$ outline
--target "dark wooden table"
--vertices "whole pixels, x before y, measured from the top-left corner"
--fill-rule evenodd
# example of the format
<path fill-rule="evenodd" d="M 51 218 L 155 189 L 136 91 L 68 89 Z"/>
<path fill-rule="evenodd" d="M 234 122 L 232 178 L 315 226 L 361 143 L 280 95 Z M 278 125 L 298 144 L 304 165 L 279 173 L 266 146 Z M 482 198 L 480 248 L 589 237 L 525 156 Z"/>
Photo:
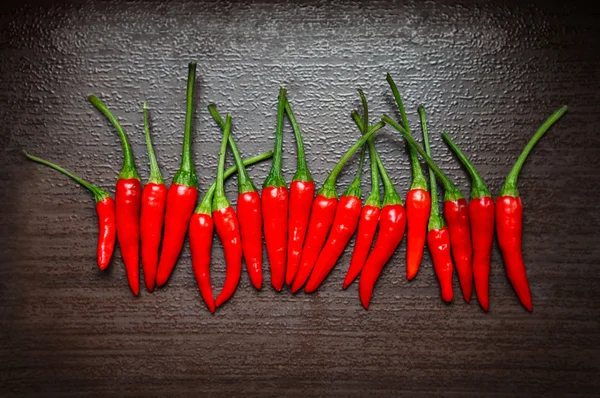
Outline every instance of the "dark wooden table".
<path fill-rule="evenodd" d="M 160 2 L 4 3 L 0 12 L 0 165 L 0 395 L 56 396 L 91 395 L 132 396 L 325 396 L 462 396 L 595 395 L 600 391 L 600 241 L 600 133 L 600 25 L 591 11 L 574 4 L 448 1 L 427 2 L 358 1 L 312 2 Z M 213 316 L 206 311 L 195 286 L 187 243 L 169 284 L 151 295 L 144 290 L 136 300 L 129 292 L 118 250 L 107 273 L 95 266 L 96 220 L 91 195 L 61 175 L 23 159 L 22 149 L 60 163 L 111 192 L 121 165 L 121 148 L 115 132 L 85 98 L 93 92 L 113 108 L 129 134 L 143 180 L 149 175 L 142 130 L 141 103 L 148 100 L 156 151 L 164 174 L 169 181 L 178 167 L 183 126 L 186 63 L 198 59 L 199 71 L 193 147 L 202 193 L 214 175 L 220 134 L 205 108 L 209 101 L 234 114 L 235 134 L 245 156 L 272 148 L 277 90 L 284 84 L 304 132 L 310 167 L 318 184 L 358 134 L 348 114 L 359 105 L 356 88 L 363 88 L 371 101 L 373 115 L 396 112 L 384 75 L 391 71 L 402 89 L 413 126 L 418 131 L 416 106 L 427 105 L 435 157 L 467 195 L 471 184 L 439 136 L 445 128 L 474 160 L 493 192 L 497 193 L 515 158 L 538 126 L 560 105 L 569 104 L 569 113 L 538 145 L 524 168 L 519 187 L 525 204 L 523 248 L 534 301 L 534 313 L 527 313 L 519 304 L 507 280 L 499 251 L 495 244 L 490 282 L 491 310 L 486 315 L 475 300 L 466 305 L 455 282 L 455 304 L 442 304 L 428 252 L 416 281 L 405 281 L 404 242 L 381 275 L 369 312 L 360 307 L 356 285 L 343 292 L 340 287 L 350 258 L 350 247 L 318 293 L 310 295 L 252 289 L 245 274 L 233 299 Z M 403 197 L 411 180 L 404 142 L 388 128 L 376 141 Z M 295 144 L 290 126 L 285 126 L 284 169 L 289 182 L 295 168 Z M 213 285 L 218 289 L 225 279 L 221 244 L 215 240 Z M 340 179 L 339 192 L 350 182 L 358 164 L 355 158 Z M 258 183 L 265 179 L 268 163 L 250 172 Z M 228 184 L 230 199 L 236 195 L 234 180 Z"/>

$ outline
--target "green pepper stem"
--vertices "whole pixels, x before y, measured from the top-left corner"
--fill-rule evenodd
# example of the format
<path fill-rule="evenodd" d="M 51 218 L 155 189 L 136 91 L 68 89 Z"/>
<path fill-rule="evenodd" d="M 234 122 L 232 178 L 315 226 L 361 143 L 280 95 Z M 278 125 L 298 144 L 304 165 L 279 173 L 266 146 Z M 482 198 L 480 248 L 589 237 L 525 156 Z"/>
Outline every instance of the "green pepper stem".
<path fill-rule="evenodd" d="M 33 161 L 50 167 L 56 170 L 69 177 L 90 191 L 94 196 L 96 203 L 100 202 L 110 195 L 98 187 L 79 177 L 73 174 L 67 170 L 56 164 L 32 155 L 31 155 L 24 151 L 24 155 L 29 159 Z"/>
<path fill-rule="evenodd" d="M 238 191 L 240 194 L 248 192 L 252 192 L 256 191 L 256 187 L 249 176 L 244 166 L 239 150 L 231 133 L 229 134 L 229 143 L 238 171 Z M 215 104 L 211 104 L 207 107 L 213 118 L 223 131 L 225 127 L 225 124 L 217 110 Z"/>
<path fill-rule="evenodd" d="M 186 94 L 186 112 L 184 129 L 184 133 L 181 164 L 180 168 L 173 179 L 173 183 L 183 185 L 190 187 L 197 187 L 197 177 L 194 168 L 191 142 L 192 136 L 193 104 L 194 88 L 196 77 L 196 62 L 191 62 L 188 66 L 188 74 Z"/>
<path fill-rule="evenodd" d="M 306 162 L 303 140 L 300 129 L 293 112 L 290 104 L 286 96 L 285 105 L 285 111 L 287 114 L 293 129 L 295 136 L 296 140 L 297 152 L 297 169 L 295 174 L 292 181 L 302 181 L 309 182 L 313 181 L 313 179 Z"/>
<path fill-rule="evenodd" d="M 213 211 L 217 211 L 224 208 L 229 207 L 230 204 L 225 195 L 224 188 L 224 170 L 225 158 L 227 150 L 230 133 L 231 123 L 231 118 L 230 114 L 227 114 L 224 128 L 223 129 L 223 137 L 220 150 L 217 173 L 216 187 L 212 207 Z"/>
<path fill-rule="evenodd" d="M 285 111 L 286 95 L 286 89 L 282 87 L 279 92 L 278 103 L 278 109 L 274 150 L 274 154 L 271 169 L 263 184 L 263 187 L 287 187 L 282 172 L 282 153 L 283 131 L 283 119 Z"/>
<path fill-rule="evenodd" d="M 401 134 L 412 147 L 416 149 L 429 166 L 435 173 L 444 186 L 444 201 L 451 201 L 460 199 L 464 197 L 460 191 L 456 186 L 443 172 L 427 154 L 414 138 L 401 126 L 387 115 L 383 115 L 382 120 L 389 124 Z"/>
<path fill-rule="evenodd" d="M 139 180 L 139 176 L 135 166 L 132 150 L 126 134 L 121 126 L 115 117 L 101 100 L 91 94 L 88 99 L 92 105 L 104 115 L 110 122 L 116 130 L 120 138 L 122 144 L 123 158 L 123 165 L 118 179 L 129 179 L 133 178 Z"/>
<path fill-rule="evenodd" d="M 457 157 L 461 163 L 467 170 L 470 176 L 472 181 L 471 198 L 476 199 L 484 197 L 491 197 L 491 196 L 481 176 L 478 172 L 474 166 L 466 156 L 460 149 L 452 140 L 446 132 L 442 132 L 442 136 L 447 145 L 448 145 Z"/>
<path fill-rule="evenodd" d="M 374 142 L 374 138 L 372 136 L 368 141 L 370 161 L 371 181 L 371 192 L 365 202 L 365 205 L 369 205 L 377 207 L 380 207 L 380 192 L 379 173 L 376 159 Z M 352 111 L 352 117 L 363 134 L 366 134 L 368 130 L 368 103 L 366 98 L 361 89 L 358 90 L 363 107 L 363 119 L 361 119 L 356 111 Z"/>
<path fill-rule="evenodd" d="M 164 181 L 161 174 L 155 154 L 152 143 L 150 133 L 147 108 L 147 103 L 143 102 L 143 107 L 144 131 L 148 154 L 150 166 L 150 175 L 147 183 L 164 184 Z"/>
<path fill-rule="evenodd" d="M 517 180 L 522 167 L 524 163 L 534 146 L 549 129 L 555 123 L 567 112 L 568 107 L 565 105 L 560 108 L 556 111 L 547 119 L 530 140 L 522 152 L 514 165 L 505 182 L 505 183 L 500 192 L 500 196 L 509 196 L 518 197 L 519 195 L 517 187 Z"/>
<path fill-rule="evenodd" d="M 212 209 L 213 195 L 216 188 L 216 181 L 214 181 L 209 188 L 201 200 L 194 213 L 208 214 L 208 215 L 212 214 Z M 268 159 L 273 156 L 273 151 L 267 151 L 256 156 L 248 158 L 243 161 L 243 165 L 246 167 L 250 166 Z M 228 179 L 231 176 L 238 171 L 237 165 L 234 165 L 226 170 L 224 173 L 224 180 Z"/>
<path fill-rule="evenodd" d="M 415 150 L 412 146 L 408 145 L 409 155 L 410 155 L 413 180 L 410 189 L 422 189 L 427 190 L 427 182 L 420 164 L 419 159 Z M 400 113 L 403 126 L 408 133 L 412 135 L 401 96 L 394 81 L 389 73 L 386 74 L 386 79 L 391 89 Z"/>
<path fill-rule="evenodd" d="M 429 170 L 430 185 L 431 205 L 430 217 L 428 224 L 428 230 L 441 229 L 445 227 L 445 222 L 443 218 L 440 214 L 437 190 L 437 183 L 435 175 L 431 168 Z M 431 150 L 429 140 L 425 111 L 423 107 L 419 105 L 418 110 L 420 118 L 422 131 L 426 154 L 431 158 Z"/>

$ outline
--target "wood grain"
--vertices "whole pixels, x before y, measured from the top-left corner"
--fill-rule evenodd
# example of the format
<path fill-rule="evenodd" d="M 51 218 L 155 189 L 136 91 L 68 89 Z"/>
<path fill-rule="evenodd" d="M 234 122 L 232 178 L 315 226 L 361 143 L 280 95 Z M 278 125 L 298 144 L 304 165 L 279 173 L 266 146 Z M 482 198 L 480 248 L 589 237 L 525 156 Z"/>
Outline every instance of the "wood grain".
<path fill-rule="evenodd" d="M 586 7 L 548 2 L 369 1 L 299 2 L 204 1 L 4 3 L 0 10 L 0 165 L 0 396 L 110 396 L 467 396 L 596 395 L 600 389 L 600 251 L 598 227 L 600 223 L 600 134 L 596 131 L 600 118 L 600 24 Z M 309 165 L 318 185 L 358 133 L 348 113 L 360 103 L 355 89 L 363 88 L 371 102 L 372 114 L 396 113 L 384 73 L 391 72 L 402 90 L 414 129 L 418 131 L 416 106 L 427 105 L 434 156 L 467 195 L 470 181 L 439 136 L 444 128 L 473 160 L 495 194 L 515 159 L 536 128 L 560 105 L 569 104 L 569 113 L 535 148 L 519 182 L 525 207 L 524 250 L 534 303 L 532 315 L 522 309 L 506 279 L 499 251 L 494 248 L 490 287 L 490 314 L 458 298 L 450 306 L 442 304 L 428 252 L 415 282 L 405 281 L 404 242 L 382 274 L 369 312 L 361 309 L 355 285 L 343 292 L 341 286 L 350 258 L 350 247 L 318 293 L 311 295 L 254 291 L 245 274 L 234 298 L 212 317 L 205 309 L 195 286 L 187 244 L 168 286 L 135 299 L 129 291 L 118 250 L 108 272 L 101 273 L 95 264 L 96 220 L 91 196 L 66 178 L 23 159 L 22 149 L 59 163 L 112 192 L 121 162 L 121 149 L 115 132 L 85 98 L 94 92 L 114 110 L 129 135 L 143 180 L 149 175 L 142 130 L 141 101 L 148 100 L 155 146 L 163 174 L 170 180 L 178 167 L 183 127 L 186 63 L 195 59 L 200 63 L 193 146 L 202 192 L 214 178 L 220 133 L 205 108 L 210 101 L 234 115 L 234 132 L 244 155 L 256 154 L 273 146 L 277 89 L 284 84 L 304 133 Z M 376 138 L 382 156 L 403 197 L 410 183 L 409 161 L 403 141 L 388 128 Z M 284 170 L 289 182 L 295 169 L 295 144 L 289 124 L 284 137 Z M 221 244 L 216 240 L 213 254 L 214 286 L 219 290 L 225 278 Z M 340 193 L 350 181 L 358 164 L 355 158 L 340 178 Z M 265 178 L 268 163 L 250 171 L 258 184 Z M 235 198 L 235 181 L 228 183 L 229 198 Z"/>

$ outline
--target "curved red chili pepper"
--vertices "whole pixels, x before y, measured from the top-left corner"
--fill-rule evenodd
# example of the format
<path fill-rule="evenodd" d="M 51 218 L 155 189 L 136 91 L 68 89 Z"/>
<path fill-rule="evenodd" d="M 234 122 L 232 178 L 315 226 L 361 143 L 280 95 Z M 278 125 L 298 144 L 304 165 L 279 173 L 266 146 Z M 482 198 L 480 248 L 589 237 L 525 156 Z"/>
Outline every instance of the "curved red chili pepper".
<path fill-rule="evenodd" d="M 33 161 L 48 166 L 66 175 L 90 191 L 94 196 L 96 204 L 95 208 L 98 216 L 97 262 L 100 269 L 105 270 L 108 266 L 114 250 L 116 235 L 115 203 L 108 193 L 96 186 L 74 175 L 65 169 L 53 163 L 24 152 L 25 157 Z"/>
<path fill-rule="evenodd" d="M 365 135 L 352 146 L 345 155 L 341 158 L 327 178 L 322 187 L 318 192 L 313 204 L 306 238 L 302 253 L 300 265 L 296 276 L 292 285 L 292 293 L 296 292 L 305 284 L 311 273 L 318 258 L 320 252 L 324 244 L 334 219 L 337 201 L 336 182 L 339 174 L 346 163 L 349 159 L 361 146 L 365 144 L 372 135 L 383 126 L 383 122 L 375 126 Z"/>
<path fill-rule="evenodd" d="M 276 291 L 281 291 L 285 282 L 288 208 L 289 203 L 288 190 L 282 172 L 282 149 L 283 119 L 285 110 L 286 90 L 281 87 L 278 99 L 278 111 L 273 160 L 271 169 L 263 184 L 261 196 L 261 201 L 264 229 L 264 234 L 270 266 L 271 284 Z"/>
<path fill-rule="evenodd" d="M 189 63 L 186 97 L 186 112 L 181 165 L 179 170 L 175 175 L 167 194 L 167 198 L 163 241 L 157 273 L 156 283 L 159 287 L 164 285 L 168 280 L 180 254 L 189 224 L 197 199 L 197 180 L 192 159 L 191 134 L 193 111 L 193 98 L 196 70 L 196 62 Z"/>
<path fill-rule="evenodd" d="M 159 257 L 159 250 L 161 239 L 167 195 L 167 189 L 161 174 L 152 145 L 149 128 L 146 103 L 143 104 L 144 126 L 145 138 L 147 146 L 150 163 L 150 176 L 147 183 L 144 187 L 142 192 L 140 224 L 142 265 L 146 289 L 151 292 L 154 290 Z"/>
<path fill-rule="evenodd" d="M 427 227 L 431 204 L 431 199 L 427 185 L 427 180 L 422 170 L 416 151 L 408 144 L 408 148 L 411 161 L 412 173 L 412 182 L 406 198 L 406 210 L 408 231 L 407 232 L 406 271 L 408 280 L 412 280 L 417 274 L 421 263 L 427 232 Z M 386 77 L 390 86 L 400 112 L 403 127 L 410 134 L 411 132 L 403 103 L 399 92 L 389 72 Z"/>
<path fill-rule="evenodd" d="M 471 199 L 468 207 L 472 241 L 473 241 L 473 271 L 476 293 L 479 303 L 484 310 L 488 312 L 489 304 L 489 277 L 494 229 L 494 201 L 483 180 L 473 165 L 445 132 L 441 134 L 445 141 L 468 171 L 471 177 L 472 182 Z"/>
<path fill-rule="evenodd" d="M 140 226 L 141 188 L 139 176 L 134 164 L 133 154 L 126 135 L 117 120 L 103 103 L 96 96 L 88 96 L 89 101 L 102 113 L 107 117 L 116 130 L 121 140 L 124 158 L 122 168 L 116 186 L 116 213 L 117 237 L 125 267 L 129 286 L 136 297 L 139 293 L 139 260 Z"/>
<path fill-rule="evenodd" d="M 496 227 L 498 235 L 498 240 L 504 261 L 508 277 L 520 301 L 528 311 L 532 311 L 532 299 L 522 254 L 522 220 L 523 208 L 517 187 L 517 180 L 524 162 L 535 145 L 548 129 L 566 113 L 568 106 L 563 106 L 552 114 L 538 130 L 531 139 L 520 155 L 508 176 L 502 189 L 496 201 Z"/>
<path fill-rule="evenodd" d="M 304 148 L 301 132 L 287 98 L 286 97 L 285 109 L 293 128 L 295 135 L 297 147 L 297 169 L 290 185 L 289 198 L 288 234 L 287 251 L 286 284 L 291 285 L 298 269 L 301 258 L 302 251 L 310 216 L 311 207 L 314 199 L 315 189 L 315 184 L 306 163 Z"/>

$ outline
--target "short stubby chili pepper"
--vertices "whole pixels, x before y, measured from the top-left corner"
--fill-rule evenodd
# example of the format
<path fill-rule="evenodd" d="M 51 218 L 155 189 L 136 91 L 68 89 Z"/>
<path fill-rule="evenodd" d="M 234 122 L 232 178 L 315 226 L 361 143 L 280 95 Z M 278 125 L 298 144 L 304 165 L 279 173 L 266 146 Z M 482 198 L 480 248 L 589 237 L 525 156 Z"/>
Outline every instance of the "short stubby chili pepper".
<path fill-rule="evenodd" d="M 469 217 L 473 249 L 473 271 L 476 295 L 481 306 L 487 312 L 489 308 L 489 277 L 493 239 L 495 210 L 494 201 L 482 178 L 474 166 L 447 134 L 443 132 L 442 137 L 467 170 L 472 180 L 471 198 L 468 206 L 469 212 Z"/>
<path fill-rule="evenodd" d="M 241 275 L 243 250 L 242 245 L 239 223 L 235 212 L 226 197 L 224 190 L 224 165 L 230 133 L 231 121 L 231 116 L 228 114 L 225 121 L 225 125 L 223 129 L 223 138 L 220 150 L 219 161 L 216 184 L 212 207 L 212 213 L 216 230 L 219 237 L 223 245 L 226 263 L 226 277 L 223 289 L 215 301 L 216 307 L 220 306 L 231 298 L 238 286 Z"/>
<path fill-rule="evenodd" d="M 439 211 L 436 176 L 430 168 L 429 172 L 431 191 L 431 213 L 429 218 L 428 227 L 427 242 L 432 258 L 434 270 L 440 286 L 442 300 L 447 303 L 451 303 L 454 297 L 452 280 L 454 267 L 452 262 L 450 236 L 444 220 Z M 419 108 L 419 112 L 424 140 L 426 152 L 430 157 L 431 155 L 426 118 L 424 111 Z"/>
<path fill-rule="evenodd" d="M 96 186 L 71 173 L 65 169 L 53 163 L 24 152 L 25 157 L 33 161 L 48 166 L 60 172 L 69 177 L 90 191 L 94 196 L 98 218 L 97 262 L 100 270 L 105 270 L 108 266 L 114 250 L 116 235 L 115 203 L 108 193 Z"/>
<path fill-rule="evenodd" d="M 190 222 L 189 233 L 192 262 L 192 266 L 199 290 L 202 297 L 210 312 L 214 314 L 216 307 L 211 287 L 210 274 L 210 265 L 214 226 L 212 215 L 212 205 L 214 192 L 216 188 L 216 183 L 213 183 L 207 191 L 193 214 Z M 272 157 L 274 152 L 270 151 L 245 160 L 243 164 L 247 166 L 257 163 Z M 237 171 L 237 165 L 228 169 L 224 174 L 224 179 L 226 179 Z"/>
<path fill-rule="evenodd" d="M 116 130 L 121 140 L 124 159 L 122 168 L 119 175 L 116 187 L 116 212 L 117 234 L 121 253 L 125 266 L 129 286 L 135 296 L 139 295 L 139 261 L 140 227 L 141 187 L 140 179 L 134 163 L 132 151 L 126 135 L 117 120 L 103 103 L 96 96 L 88 96 L 89 101 L 109 120 Z"/>
<path fill-rule="evenodd" d="M 186 111 L 181 165 L 179 170 L 175 175 L 168 190 L 165 216 L 163 241 L 157 273 L 156 283 L 159 287 L 164 285 L 168 280 L 180 254 L 189 224 L 197 199 L 197 180 L 192 157 L 192 145 L 191 141 L 193 112 L 193 99 L 196 74 L 196 62 L 189 63 L 186 97 Z"/>
<path fill-rule="evenodd" d="M 142 192 L 140 224 L 142 268 L 144 273 L 144 278 L 146 289 L 150 292 L 154 291 L 159 255 L 159 249 L 161 240 L 164 217 L 166 202 L 167 190 L 159 168 L 152 144 L 150 135 L 146 103 L 143 104 L 144 127 L 145 138 L 147 146 L 150 168 L 150 175 L 147 183 L 144 187 Z"/>
<path fill-rule="evenodd" d="M 386 115 L 383 115 L 384 120 L 394 127 L 417 151 L 428 164 L 440 180 L 444 187 L 444 215 L 448 224 L 449 229 L 452 253 L 456 267 L 464 300 L 469 303 L 472 295 L 473 280 L 472 257 L 472 247 L 468 207 L 463 195 L 453 182 L 446 176 L 426 153 L 423 149 L 406 130 Z M 419 107 L 419 113 L 424 115 L 424 111 L 423 107 Z"/>
<path fill-rule="evenodd" d="M 288 235 L 287 251 L 286 284 L 291 285 L 296 274 L 301 259 L 302 249 L 304 242 L 310 216 L 311 207 L 314 199 L 315 189 L 315 185 L 313 179 L 306 162 L 302 135 L 288 100 L 286 98 L 285 110 L 292 125 L 295 134 L 297 150 L 297 169 L 290 185 L 289 198 Z"/>
<path fill-rule="evenodd" d="M 295 293 L 306 283 L 312 271 L 325 242 L 333 222 L 336 210 L 337 199 L 336 182 L 339 174 L 352 155 L 363 145 L 364 145 L 373 134 L 384 126 L 384 123 L 380 122 L 352 146 L 336 165 L 325 181 L 322 187 L 318 192 L 312 207 L 307 235 L 302 254 L 301 261 L 298 272 L 292 284 L 292 292 Z"/>
<path fill-rule="evenodd" d="M 242 243 L 243 254 L 250 280 L 253 285 L 256 289 L 260 289 L 262 285 L 262 255 L 263 251 L 262 244 L 262 218 L 260 196 L 253 182 L 245 169 L 240 153 L 231 133 L 229 135 L 229 145 L 232 151 L 238 171 L 238 190 L 237 213 Z M 222 130 L 226 127 L 214 104 L 212 104 L 208 107 L 211 114 Z"/>
<path fill-rule="evenodd" d="M 287 246 L 287 228 L 289 197 L 288 189 L 282 173 L 282 154 L 283 122 L 286 98 L 286 90 L 282 87 L 279 92 L 277 122 L 273 157 L 271 170 L 264 182 L 261 197 L 261 204 L 263 220 L 264 235 L 269 262 L 272 286 L 277 291 L 281 291 L 285 281 Z"/>
<path fill-rule="evenodd" d="M 412 171 L 412 182 L 406 197 L 407 233 L 406 272 L 408 280 L 412 280 L 417 274 L 421 263 L 427 232 L 427 228 L 431 204 L 431 198 L 428 190 L 427 181 L 420 164 L 418 156 L 415 150 L 409 144 L 408 146 Z M 388 72 L 386 78 L 390 86 L 400 113 L 403 127 L 407 132 L 411 133 L 402 99 L 395 83 Z"/>
<path fill-rule="evenodd" d="M 501 250 L 508 277 L 521 303 L 528 311 L 532 312 L 532 299 L 522 254 L 522 220 L 523 208 L 517 187 L 517 180 L 522 167 L 529 154 L 535 145 L 551 126 L 561 118 L 567 112 L 567 106 L 563 106 L 552 114 L 536 132 L 520 155 L 507 178 L 496 201 L 496 227 L 499 245 Z"/>

